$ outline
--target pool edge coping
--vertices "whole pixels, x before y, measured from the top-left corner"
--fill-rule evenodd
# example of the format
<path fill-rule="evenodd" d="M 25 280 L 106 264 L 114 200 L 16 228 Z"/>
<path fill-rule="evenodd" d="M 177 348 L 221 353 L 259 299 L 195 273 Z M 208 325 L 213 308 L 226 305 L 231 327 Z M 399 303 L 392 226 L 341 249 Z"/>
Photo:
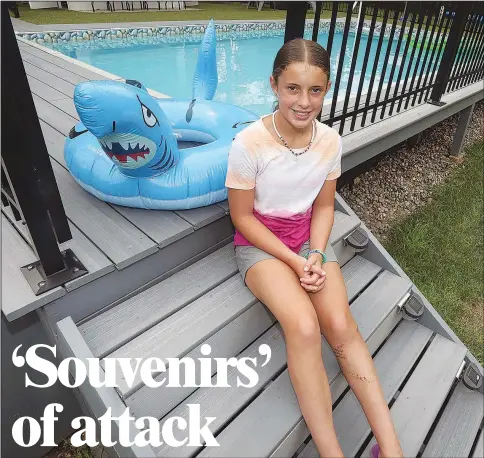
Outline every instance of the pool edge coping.
<path fill-rule="evenodd" d="M 29 45 L 49 54 L 62 59 L 74 65 L 76 65 L 111 80 L 120 81 L 124 81 L 127 79 L 119 76 L 96 67 L 76 59 L 72 58 L 54 50 L 30 40 L 25 39 L 21 37 L 17 36 L 16 39 L 28 45 Z M 150 88 L 147 88 L 148 93 L 153 96 L 160 98 L 172 98 L 172 97 Z"/>

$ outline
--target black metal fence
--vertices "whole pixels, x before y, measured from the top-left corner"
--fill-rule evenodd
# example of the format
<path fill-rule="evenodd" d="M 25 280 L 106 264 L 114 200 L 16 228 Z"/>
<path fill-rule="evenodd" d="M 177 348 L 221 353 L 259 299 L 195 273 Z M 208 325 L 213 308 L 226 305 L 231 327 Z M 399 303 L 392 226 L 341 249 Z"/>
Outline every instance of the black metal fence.
<path fill-rule="evenodd" d="M 338 127 L 340 134 L 348 133 L 424 102 L 440 104 L 443 95 L 483 79 L 484 67 L 484 2 L 316 2 L 313 39 L 325 47 L 330 55 L 333 87 L 331 101 L 323 109 L 320 119 L 329 125 Z M 320 15 L 321 10 L 331 10 L 331 17 L 329 27 L 326 32 L 321 28 Z"/>

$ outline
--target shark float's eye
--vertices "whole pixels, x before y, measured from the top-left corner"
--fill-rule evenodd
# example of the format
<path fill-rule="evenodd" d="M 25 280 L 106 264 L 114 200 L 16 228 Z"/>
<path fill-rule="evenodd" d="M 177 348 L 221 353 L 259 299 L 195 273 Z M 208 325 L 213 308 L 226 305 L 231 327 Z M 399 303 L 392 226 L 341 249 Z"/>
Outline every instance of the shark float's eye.
<path fill-rule="evenodd" d="M 149 108 L 142 104 L 142 110 L 144 122 L 150 127 L 154 127 L 158 122 L 157 118 L 156 117 Z"/>
<path fill-rule="evenodd" d="M 159 123 L 156 117 L 152 111 L 138 99 L 139 101 L 140 102 L 143 116 L 143 119 L 147 126 L 152 127 Z"/>

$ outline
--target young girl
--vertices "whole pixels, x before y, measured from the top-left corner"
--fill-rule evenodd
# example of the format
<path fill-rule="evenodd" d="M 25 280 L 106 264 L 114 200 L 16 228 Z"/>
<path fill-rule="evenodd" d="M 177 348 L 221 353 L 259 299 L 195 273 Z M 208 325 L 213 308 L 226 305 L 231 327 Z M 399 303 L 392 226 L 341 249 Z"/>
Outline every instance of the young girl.
<path fill-rule="evenodd" d="M 336 256 L 328 241 L 334 220 L 334 203 L 337 178 L 341 175 L 342 139 L 336 131 L 315 119 L 321 110 L 324 96 L 330 88 L 329 73 L 330 64 L 327 52 L 317 42 L 301 39 L 286 42 L 276 55 L 270 82 L 278 101 L 277 111 L 255 122 L 237 135 L 230 151 L 226 182 L 231 217 L 236 230 L 234 241 L 237 265 L 246 284 L 255 296 L 270 309 L 282 326 L 286 343 L 288 370 L 302 413 L 321 457 L 343 457 L 332 420 L 332 400 L 321 352 L 321 332 L 332 347 L 344 376 L 360 402 L 378 443 L 370 452 L 373 457 L 403 457 L 394 426 L 378 380 L 371 356 L 351 314 L 344 282 Z"/>

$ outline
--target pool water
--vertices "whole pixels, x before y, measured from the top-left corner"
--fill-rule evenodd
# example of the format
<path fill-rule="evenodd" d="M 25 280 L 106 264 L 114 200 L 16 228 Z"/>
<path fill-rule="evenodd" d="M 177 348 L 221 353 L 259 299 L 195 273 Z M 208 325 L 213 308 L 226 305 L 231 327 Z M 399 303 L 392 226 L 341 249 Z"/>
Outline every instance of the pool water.
<path fill-rule="evenodd" d="M 186 40 L 181 37 L 168 43 L 166 39 L 152 37 L 149 41 L 142 38 L 137 38 L 49 44 L 50 47 L 64 54 L 124 78 L 138 80 L 148 87 L 175 98 L 189 99 L 192 94 L 192 82 L 201 38 Z M 214 100 L 234 104 L 248 109 L 259 115 L 272 111 L 275 99 L 269 84 L 269 77 L 275 55 L 284 42 L 283 34 L 272 36 L 237 37 L 237 33 L 232 33 L 229 38 L 217 39 L 217 55 L 218 85 Z M 333 41 L 333 50 L 331 58 L 331 76 L 336 76 L 339 60 L 344 57 L 343 67 L 338 96 L 344 98 L 348 84 L 351 84 L 351 94 L 356 95 L 360 78 L 364 77 L 363 92 L 368 88 L 377 48 L 378 37 L 373 38 L 365 76 L 361 74 L 364 55 L 368 40 L 368 35 L 361 36 L 356 67 L 351 83 L 349 79 L 350 68 L 356 35 L 352 32 L 348 38 L 345 53 L 341 54 L 342 33 L 335 33 Z M 373 90 L 377 89 L 381 78 L 384 57 L 387 49 L 391 46 L 388 64 L 384 82 L 388 82 L 390 70 L 393 60 L 397 58 L 397 66 L 393 80 L 396 80 L 402 59 L 403 43 L 399 55 L 395 57 L 396 38 L 391 44 L 384 38 L 376 71 Z M 318 42 L 326 47 L 328 38 L 327 32 L 318 34 Z M 325 99 L 329 101 L 333 97 L 334 83 Z M 405 76 L 409 59 L 407 57 L 403 75 Z M 310 32 L 306 32 L 306 38 L 310 38 Z"/>

